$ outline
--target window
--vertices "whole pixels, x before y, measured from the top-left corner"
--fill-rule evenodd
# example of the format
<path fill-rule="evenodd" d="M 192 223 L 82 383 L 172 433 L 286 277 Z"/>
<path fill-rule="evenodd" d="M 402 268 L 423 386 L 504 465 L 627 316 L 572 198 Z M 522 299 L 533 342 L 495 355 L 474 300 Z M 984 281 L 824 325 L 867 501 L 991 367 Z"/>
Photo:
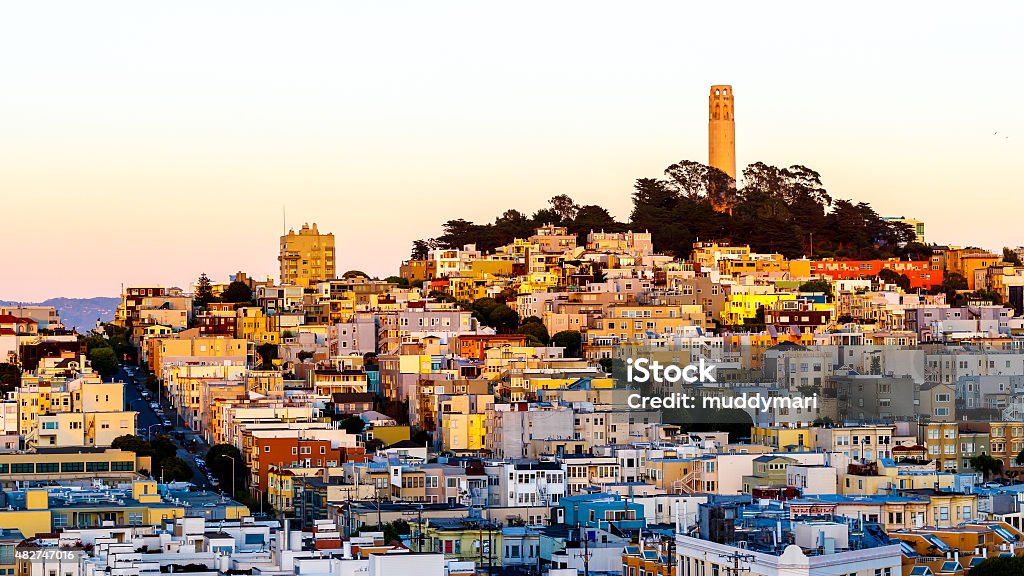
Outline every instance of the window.
<path fill-rule="evenodd" d="M 85 470 L 84 462 L 64 462 L 60 464 L 61 472 L 84 472 Z"/>
<path fill-rule="evenodd" d="M 110 468 L 109 462 L 86 462 L 86 472 L 108 472 Z"/>
<path fill-rule="evenodd" d="M 59 472 L 60 465 L 56 462 L 41 462 L 36 464 L 36 473 L 54 473 Z"/>

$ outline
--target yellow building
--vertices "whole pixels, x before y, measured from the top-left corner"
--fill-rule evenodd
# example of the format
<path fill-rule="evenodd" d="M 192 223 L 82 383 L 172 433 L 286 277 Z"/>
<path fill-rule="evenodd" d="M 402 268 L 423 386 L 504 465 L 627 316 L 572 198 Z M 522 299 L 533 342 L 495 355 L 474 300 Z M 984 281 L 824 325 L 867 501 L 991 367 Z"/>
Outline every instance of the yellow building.
<path fill-rule="evenodd" d="M 176 334 L 169 338 L 153 338 L 147 342 L 149 349 L 148 354 L 149 368 L 157 378 L 162 378 L 165 367 L 165 362 L 170 362 L 176 358 L 197 357 L 215 359 L 212 363 L 223 364 L 227 363 L 236 364 L 245 364 L 249 354 L 249 342 L 243 339 L 212 335 L 208 336 L 200 336 L 197 329 L 193 329 Z"/>
<path fill-rule="evenodd" d="M 447 278 L 448 286 L 442 290 L 457 300 L 461 301 L 472 302 L 476 300 L 487 296 L 487 287 L 495 283 L 494 277 L 486 274 L 481 275 L 463 276 L 451 276 Z"/>
<path fill-rule="evenodd" d="M 136 411 L 124 411 L 124 385 L 119 383 L 107 383 L 80 379 L 65 381 L 37 381 L 33 384 L 23 384 L 15 394 L 19 410 L 19 433 L 24 447 L 108 447 L 117 436 L 136 434 Z"/>
<path fill-rule="evenodd" d="M 723 323 L 731 325 L 741 324 L 746 320 L 755 318 L 759 308 L 769 308 L 779 301 L 796 300 L 796 293 L 734 293 L 728 295 L 722 314 Z"/>
<path fill-rule="evenodd" d="M 318 281 L 336 278 L 335 259 L 335 239 L 332 233 L 320 234 L 315 223 L 310 227 L 305 223 L 297 234 L 291 229 L 286 236 L 280 236 L 280 283 L 284 285 L 298 285 L 304 288 L 313 288 Z"/>
<path fill-rule="evenodd" d="M 151 458 L 147 456 L 137 457 L 135 453 L 116 449 L 83 452 L 74 448 L 54 449 L 45 448 L 33 453 L 16 453 L 0 454 L 0 485 L 8 487 L 27 482 L 39 482 L 59 479 L 68 481 L 73 480 L 98 479 L 113 481 L 137 479 L 142 472 L 148 472 L 151 468 Z"/>
<path fill-rule="evenodd" d="M 686 327 L 702 325 L 704 314 L 702 305 L 659 305 L 653 306 L 631 305 L 610 305 L 605 308 L 604 318 L 595 321 L 594 327 L 586 330 L 585 339 L 588 355 L 597 350 L 609 349 L 612 345 L 638 342 L 647 340 L 652 337 L 679 332 Z"/>
<path fill-rule="evenodd" d="M 241 307 L 236 310 L 235 334 L 236 338 L 244 339 L 257 345 L 266 344 L 280 344 L 280 332 L 276 331 L 274 319 L 266 315 L 260 307 Z"/>
<path fill-rule="evenodd" d="M 105 522 L 112 522 L 116 525 L 158 525 L 167 520 L 184 517 L 186 510 L 184 506 L 163 501 L 159 495 L 154 481 L 135 481 L 132 485 L 130 498 L 117 499 L 117 493 L 111 492 L 114 497 L 109 501 L 88 503 L 73 501 L 69 495 L 51 491 L 45 488 L 33 489 L 5 493 L 10 506 L 0 511 L 0 526 L 19 529 L 28 539 L 67 526 L 93 527 L 100 526 Z"/>
<path fill-rule="evenodd" d="M 383 443 L 385 447 L 390 446 L 396 443 L 411 439 L 411 430 L 409 426 L 405 425 L 393 425 L 391 426 L 372 426 L 367 428 L 364 432 L 366 441 L 375 440 L 379 440 Z"/>
<path fill-rule="evenodd" d="M 268 471 L 268 490 L 267 494 L 268 500 L 272 508 L 278 512 L 289 513 L 294 510 L 294 475 L 291 471 L 272 466 Z"/>
<path fill-rule="evenodd" d="M 482 450 L 485 446 L 486 426 L 486 412 L 494 402 L 494 395 L 486 394 L 477 395 L 462 394 L 447 397 L 442 401 L 439 417 L 439 430 L 441 431 L 442 445 L 445 450 L 466 451 Z"/>
<path fill-rule="evenodd" d="M 443 553 L 446 558 L 480 562 L 481 557 L 491 566 L 502 566 L 502 526 L 481 519 L 457 518 L 424 518 L 422 522 L 410 521 L 414 543 L 424 542 L 426 548 L 423 552 Z"/>
<path fill-rule="evenodd" d="M 813 445 L 812 429 L 802 428 L 764 427 L 752 427 L 750 443 L 770 447 L 776 451 L 802 451 L 810 449 Z"/>

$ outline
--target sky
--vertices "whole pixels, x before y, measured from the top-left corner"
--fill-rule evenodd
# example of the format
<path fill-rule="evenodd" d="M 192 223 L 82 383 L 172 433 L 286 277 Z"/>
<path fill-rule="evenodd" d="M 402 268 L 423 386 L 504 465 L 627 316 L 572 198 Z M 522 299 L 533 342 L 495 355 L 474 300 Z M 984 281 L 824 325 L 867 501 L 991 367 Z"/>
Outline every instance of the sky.
<path fill-rule="evenodd" d="M 707 96 L 711 84 L 734 85 L 738 164 L 804 165 L 819 171 L 831 196 L 869 202 L 881 214 L 925 220 L 927 241 L 992 248 L 1023 244 L 1018 223 L 1024 202 L 1017 168 L 1024 153 L 1024 76 L 1020 72 L 1022 6 L 1011 3 L 871 2 L 850 3 L 518 2 L 246 2 L 11 2 L 0 4 L 0 300 L 37 301 L 52 297 L 116 296 L 123 285 L 188 286 L 202 272 L 219 281 L 241 269 L 258 278 L 276 275 L 281 230 L 312 222 L 336 236 L 338 270 L 359 269 L 378 276 L 393 275 L 415 239 L 436 236 L 448 218 L 489 221 L 509 207 L 532 213 L 557 194 L 567 194 L 581 204 L 601 204 L 622 220 L 629 217 L 632 183 L 682 159 L 707 161 Z"/>

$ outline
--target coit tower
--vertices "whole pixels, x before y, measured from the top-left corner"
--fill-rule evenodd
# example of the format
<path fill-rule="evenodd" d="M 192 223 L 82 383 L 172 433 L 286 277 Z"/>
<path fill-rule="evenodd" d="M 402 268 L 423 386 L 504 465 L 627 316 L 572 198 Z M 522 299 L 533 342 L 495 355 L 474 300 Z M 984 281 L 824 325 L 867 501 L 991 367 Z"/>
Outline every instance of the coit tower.
<path fill-rule="evenodd" d="M 736 173 L 734 106 L 734 99 L 732 87 L 728 85 L 714 85 L 710 87 L 709 102 L 709 158 L 708 165 L 718 169 L 735 179 Z"/>

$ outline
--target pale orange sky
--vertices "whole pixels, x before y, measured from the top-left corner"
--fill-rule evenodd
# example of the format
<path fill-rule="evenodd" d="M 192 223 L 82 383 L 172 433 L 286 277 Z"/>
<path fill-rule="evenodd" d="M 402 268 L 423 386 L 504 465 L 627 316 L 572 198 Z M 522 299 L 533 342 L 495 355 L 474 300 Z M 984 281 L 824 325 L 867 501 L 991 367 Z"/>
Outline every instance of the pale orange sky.
<path fill-rule="evenodd" d="M 1024 147 L 1024 82 L 1019 73 L 1021 8 L 1011 2 L 968 11 L 963 5 L 863 3 L 842 10 L 825 3 L 735 4 L 532 2 L 510 4 L 451 2 L 281 4 L 249 2 L 146 4 L 134 2 L 6 3 L 0 7 L 0 50 L 5 56 L 0 97 L 0 194 L 2 201 L 0 299 L 39 300 L 54 296 L 117 295 L 121 284 L 187 285 L 203 270 L 216 280 L 240 270 L 276 277 L 282 204 L 291 227 L 314 221 L 337 236 L 339 270 L 357 268 L 382 277 L 394 273 L 414 239 L 435 236 L 447 218 L 489 221 L 508 207 L 532 213 L 555 193 L 606 206 L 620 219 L 628 218 L 632 183 L 682 159 L 707 160 L 707 88 L 714 83 L 735 86 L 738 163 L 803 164 L 820 171 L 832 196 L 870 202 L 880 214 L 924 219 L 929 241 L 990 247 L 1022 244 L 1016 218 L 1023 206 L 1017 169 Z"/>

